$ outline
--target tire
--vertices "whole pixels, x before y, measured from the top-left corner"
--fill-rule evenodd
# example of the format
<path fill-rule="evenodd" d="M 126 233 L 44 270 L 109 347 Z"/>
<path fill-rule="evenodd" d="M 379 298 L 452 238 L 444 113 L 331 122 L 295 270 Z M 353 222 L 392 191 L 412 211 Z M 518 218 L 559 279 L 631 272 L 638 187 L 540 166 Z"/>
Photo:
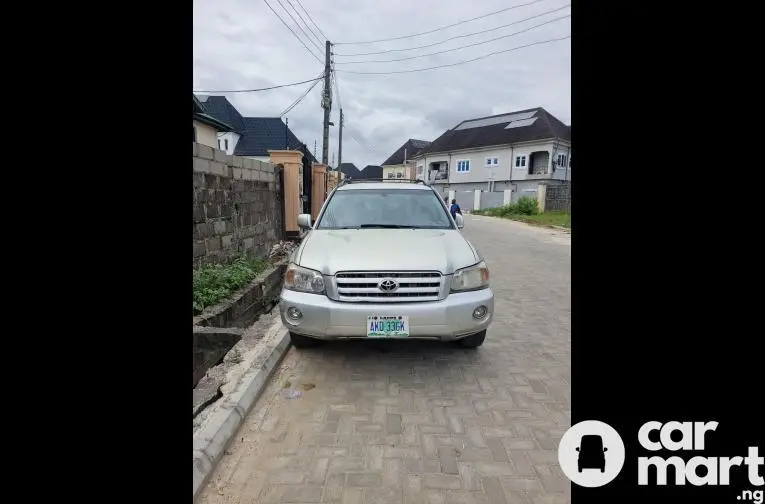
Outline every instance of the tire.
<path fill-rule="evenodd" d="M 482 331 L 458 340 L 458 345 L 464 348 L 477 348 L 481 346 L 484 342 L 486 334 L 486 330 Z"/>
<path fill-rule="evenodd" d="M 322 342 L 316 339 L 301 335 L 290 332 L 290 339 L 293 346 L 297 348 L 309 348 L 318 346 Z"/>

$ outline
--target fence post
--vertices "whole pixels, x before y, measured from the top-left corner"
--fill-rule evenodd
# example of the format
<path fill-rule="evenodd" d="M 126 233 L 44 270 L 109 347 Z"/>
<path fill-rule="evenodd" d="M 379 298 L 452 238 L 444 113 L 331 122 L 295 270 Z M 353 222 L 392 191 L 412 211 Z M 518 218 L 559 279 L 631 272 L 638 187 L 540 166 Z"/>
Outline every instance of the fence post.
<path fill-rule="evenodd" d="M 545 211 L 546 195 L 547 185 L 540 183 L 537 188 L 537 205 L 540 213 L 543 213 Z"/>
<path fill-rule="evenodd" d="M 473 210 L 480 210 L 481 208 L 481 195 L 482 191 L 480 189 L 476 189 L 475 191 L 474 189 L 474 197 Z"/>
<path fill-rule="evenodd" d="M 456 199 L 456 194 L 455 190 L 449 190 L 448 192 L 449 200 L 449 204 L 451 204 L 452 200 Z"/>
<path fill-rule="evenodd" d="M 512 189 L 505 189 L 503 192 L 503 206 L 505 206 L 511 203 L 512 201 Z"/>

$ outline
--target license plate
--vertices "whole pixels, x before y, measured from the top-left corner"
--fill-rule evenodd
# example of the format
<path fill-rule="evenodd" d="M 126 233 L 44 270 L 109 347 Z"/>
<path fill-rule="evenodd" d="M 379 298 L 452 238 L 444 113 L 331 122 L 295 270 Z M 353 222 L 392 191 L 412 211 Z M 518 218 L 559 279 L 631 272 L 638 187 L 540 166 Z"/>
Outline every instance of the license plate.
<path fill-rule="evenodd" d="M 371 315 L 367 317 L 367 337 L 374 338 L 409 337 L 409 320 L 407 316 L 381 316 Z"/>

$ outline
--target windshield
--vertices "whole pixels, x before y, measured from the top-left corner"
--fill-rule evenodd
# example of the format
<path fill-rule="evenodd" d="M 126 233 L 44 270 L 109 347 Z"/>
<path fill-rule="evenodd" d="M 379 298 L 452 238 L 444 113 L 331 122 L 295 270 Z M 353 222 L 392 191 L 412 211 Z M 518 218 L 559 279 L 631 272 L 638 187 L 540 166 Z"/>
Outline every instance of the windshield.
<path fill-rule="evenodd" d="M 395 228 L 455 229 L 440 198 L 432 190 L 406 189 L 346 189 L 333 194 L 315 229 Z"/>

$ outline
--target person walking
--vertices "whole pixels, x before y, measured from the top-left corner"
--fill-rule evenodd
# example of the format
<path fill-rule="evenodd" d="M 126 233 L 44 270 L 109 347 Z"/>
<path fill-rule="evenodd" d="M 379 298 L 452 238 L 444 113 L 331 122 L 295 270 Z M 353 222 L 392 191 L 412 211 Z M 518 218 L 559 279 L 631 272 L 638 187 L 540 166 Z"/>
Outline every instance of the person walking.
<path fill-rule="evenodd" d="M 462 215 L 461 209 L 459 205 L 457 204 L 456 199 L 452 199 L 452 203 L 450 209 L 451 214 L 454 219 L 456 220 L 456 214 L 458 214 Z"/>

